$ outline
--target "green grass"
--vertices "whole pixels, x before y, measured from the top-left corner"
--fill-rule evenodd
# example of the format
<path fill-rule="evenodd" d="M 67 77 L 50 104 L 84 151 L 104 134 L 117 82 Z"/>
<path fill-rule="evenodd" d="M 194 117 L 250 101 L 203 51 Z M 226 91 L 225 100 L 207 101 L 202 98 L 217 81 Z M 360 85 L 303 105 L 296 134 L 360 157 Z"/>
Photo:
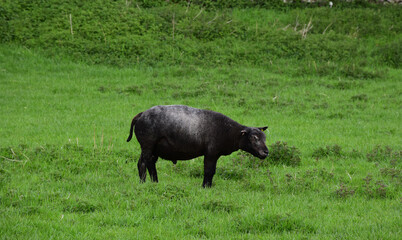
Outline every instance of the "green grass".
<path fill-rule="evenodd" d="M 379 77 L 324 77 L 314 74 L 298 75 L 291 71 L 277 72 L 271 68 L 222 66 L 214 68 L 204 68 L 192 66 L 117 68 L 76 63 L 60 58 L 46 58 L 41 52 L 11 45 L 0 45 L 0 148 L 0 235 L 2 239 L 47 239 L 51 238 L 80 239 L 130 238 L 155 239 L 195 239 L 200 238 L 223 239 L 300 239 L 398 239 L 401 234 L 401 169 L 400 85 L 402 73 L 400 69 L 380 68 L 384 73 Z M 157 104 L 183 104 L 219 111 L 244 124 L 252 126 L 269 125 L 268 146 L 280 140 L 300 150 L 301 164 L 294 167 L 261 161 L 241 152 L 220 159 L 212 189 L 202 189 L 202 159 L 197 159 L 176 164 L 161 160 L 157 163 L 160 183 L 139 183 L 136 163 L 140 153 L 137 141 L 126 143 L 131 119 L 137 113 Z M 290 70 L 298 66 L 278 64 L 278 68 Z M 348 69 L 354 74 L 360 69 Z M 389 146 L 391 150 L 385 151 L 383 146 Z"/>
<path fill-rule="evenodd" d="M 47 0 L 40 3 L 23 0 L 4 0 L 0 10 L 0 43 L 18 43 L 31 48 L 40 48 L 50 57 L 56 55 L 90 63 L 129 67 L 138 66 L 195 66 L 212 68 L 216 66 L 243 66 L 266 68 L 271 68 L 277 71 L 292 70 L 297 76 L 304 75 L 318 74 L 322 76 L 370 77 L 381 75 L 378 71 L 380 67 L 388 66 L 399 68 L 401 61 L 401 38 L 402 28 L 397 23 L 402 22 L 399 6 L 390 6 L 376 5 L 357 7 L 352 4 L 335 1 L 335 8 L 321 7 L 311 4 L 283 4 L 282 0 L 268 1 L 268 3 L 247 1 L 231 1 L 231 4 L 225 5 L 226 1 L 192 1 L 189 6 L 187 1 L 109 1 L 105 0 L 78 2 L 62 0 Z M 291 61 L 297 68 L 283 69 Z M 311 28 L 303 33 L 308 24 Z M 357 1 L 362 4 L 368 1 Z"/>
<path fill-rule="evenodd" d="M 332 9 L 312 4 L 284 4 L 280 1 L 190 1 L 135 1 L 107 1 L 79 2 L 46 0 L 39 3 L 22 0 L 6 1 L 0 7 L 0 238 L 5 239 L 355 239 L 399 239 L 401 235 L 401 153 L 402 140 L 401 117 L 401 25 L 400 7 L 375 5 L 364 1 L 345 2 L 335 1 Z M 218 111 L 247 126 L 269 126 L 266 139 L 272 155 L 266 160 L 259 160 L 243 152 L 236 152 L 219 160 L 213 188 L 202 189 L 203 166 L 200 158 L 176 164 L 161 159 L 157 164 L 159 183 L 140 184 L 136 165 L 140 154 L 138 141 L 126 142 L 132 118 L 139 112 L 160 104 L 181 104 Z M 312 27 L 303 38 L 302 29 L 311 21 Z"/>

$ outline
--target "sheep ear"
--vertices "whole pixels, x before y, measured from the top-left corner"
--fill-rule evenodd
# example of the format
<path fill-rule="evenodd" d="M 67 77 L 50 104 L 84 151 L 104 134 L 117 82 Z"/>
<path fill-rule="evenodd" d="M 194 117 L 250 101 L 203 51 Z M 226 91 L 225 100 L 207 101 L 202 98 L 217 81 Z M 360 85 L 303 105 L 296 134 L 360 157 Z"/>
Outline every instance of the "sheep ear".
<path fill-rule="evenodd" d="M 243 136 L 248 132 L 246 130 L 242 130 L 241 133 L 242 137 Z"/>
<path fill-rule="evenodd" d="M 264 127 L 258 127 L 259 130 L 264 131 L 269 128 L 266 126 Z"/>

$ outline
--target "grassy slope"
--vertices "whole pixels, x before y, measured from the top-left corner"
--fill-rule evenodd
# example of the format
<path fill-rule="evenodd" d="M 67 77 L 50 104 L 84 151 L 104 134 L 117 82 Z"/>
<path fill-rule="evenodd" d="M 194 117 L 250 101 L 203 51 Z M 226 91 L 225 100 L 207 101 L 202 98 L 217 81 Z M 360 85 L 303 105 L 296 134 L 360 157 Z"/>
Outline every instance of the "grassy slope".
<path fill-rule="evenodd" d="M 196 238 L 201 237 L 222 238 L 298 238 L 302 236 L 316 238 L 397 238 L 400 234 L 400 174 L 395 178 L 380 173 L 380 169 L 392 168 L 388 160 L 375 164 L 367 161 L 364 155 L 378 145 L 388 145 L 395 149 L 401 147 L 399 70 L 390 70 L 386 79 L 331 80 L 314 77 L 295 78 L 261 69 L 223 67 L 214 69 L 189 68 L 124 69 L 78 64 L 62 60 L 49 60 L 30 50 L 11 46 L 1 46 L 1 137 L 2 156 L 22 162 L 1 159 L 1 237 L 6 238 L 120 238 Z M 180 163 L 174 168 L 170 162 L 162 161 L 158 163 L 160 183 L 139 185 L 135 162 L 139 155 L 138 143 L 125 143 L 130 121 L 134 114 L 156 104 L 186 104 L 220 111 L 243 123 L 250 125 L 270 125 L 268 144 L 278 141 L 287 141 L 302 151 L 302 163 L 300 167 L 271 166 L 273 186 L 267 175 L 267 167 L 255 168 L 250 166 L 254 159 L 237 153 L 219 161 L 214 189 L 201 189 L 201 160 Z M 315 160 L 310 156 L 318 147 L 337 144 L 343 148 L 342 156 L 332 156 Z M 363 180 L 369 173 L 373 179 L 367 189 Z M 381 187 L 377 180 L 385 184 L 386 197 L 380 194 Z M 11 153 L 7 146 L 11 146 L 16 155 Z M 353 196 L 347 193 L 350 189 L 355 192 Z M 352 154 L 351 149 L 356 149 L 358 153 Z M 95 132 L 96 150 L 93 142 Z M 395 169 L 400 168 L 400 159 Z"/>
<path fill-rule="evenodd" d="M 205 8 L 195 3 L 188 6 L 184 0 L 180 5 L 164 1 L 164 6 L 147 8 L 143 4 L 138 5 L 122 1 L 109 1 L 103 0 L 77 3 L 63 0 L 49 0 L 39 3 L 23 0 L 12 1 L 6 0 L 0 10 L 0 42 L 21 44 L 30 48 L 46 49 L 46 55 L 68 55 L 73 59 L 87 62 L 123 66 L 156 66 L 189 65 L 214 67 L 224 65 L 243 65 L 266 67 L 279 61 L 296 61 L 298 67 L 293 71 L 298 75 L 311 74 L 319 70 L 319 74 L 323 76 L 331 75 L 334 77 L 361 73 L 348 71 L 352 68 L 358 68 L 367 76 L 380 74 L 376 71 L 379 66 L 387 66 L 400 67 L 401 35 L 402 29 L 397 23 L 402 21 L 399 7 L 377 6 L 356 8 L 337 5 L 332 9 L 325 7 L 304 8 L 307 6 L 276 8 L 261 9 L 257 8 L 223 9 Z M 307 25 L 312 26 L 306 34 L 301 34 Z M 145 1 L 152 5 L 159 1 Z"/>

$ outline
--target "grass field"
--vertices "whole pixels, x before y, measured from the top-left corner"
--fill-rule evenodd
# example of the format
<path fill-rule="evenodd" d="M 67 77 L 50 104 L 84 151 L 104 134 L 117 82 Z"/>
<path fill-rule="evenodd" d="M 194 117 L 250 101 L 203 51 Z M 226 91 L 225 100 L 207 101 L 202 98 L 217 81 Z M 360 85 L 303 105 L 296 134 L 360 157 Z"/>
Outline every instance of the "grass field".
<path fill-rule="evenodd" d="M 0 239 L 401 239 L 402 177 L 401 81 L 401 27 L 395 24 L 401 17 L 397 7 L 366 6 L 362 0 L 349 8 L 347 4 L 332 10 L 322 7 L 292 7 L 249 2 L 251 8 L 226 9 L 223 2 L 210 1 L 211 8 L 183 1 L 178 4 L 154 1 L 138 1 L 139 6 L 127 1 L 103 1 L 74 3 L 50 0 L 39 4 L 25 0 L 6 1 L 0 7 L 0 180 Z M 269 126 L 267 141 L 271 156 L 263 161 L 241 151 L 219 159 L 212 189 L 202 189 L 203 166 L 201 158 L 174 164 L 160 159 L 157 164 L 159 183 L 140 184 L 137 167 L 140 150 L 137 140 L 126 143 L 132 118 L 138 113 L 155 105 L 182 104 L 220 112 L 247 126 Z M 303 37 L 303 29 L 311 19 L 315 26 Z M 224 9 L 214 10 L 221 3 Z"/>
<path fill-rule="evenodd" d="M 1 235 L 2 239 L 51 238 L 84 238 L 88 239 L 123 238 L 167 239 L 172 238 L 211 238 L 218 239 L 293 238 L 398 239 L 401 233 L 401 185 L 400 70 L 389 69 L 385 79 L 325 79 L 314 77 L 293 78 L 285 74 L 275 74 L 260 68 L 218 68 L 214 69 L 158 68 L 117 69 L 110 67 L 85 65 L 62 60 L 44 58 L 34 51 L 14 46 L 1 46 L 1 148 Z M 139 184 L 136 166 L 140 151 L 138 143 L 125 143 L 131 118 L 137 113 L 157 104 L 184 104 L 219 111 L 244 124 L 253 126 L 268 125 L 270 129 L 267 138 L 267 145 L 280 141 L 300 149 L 302 163 L 296 167 L 259 161 L 241 152 L 220 159 L 213 189 L 202 189 L 202 161 L 197 159 L 172 166 L 171 162 L 160 160 L 157 165 L 160 177 L 160 184 Z"/>

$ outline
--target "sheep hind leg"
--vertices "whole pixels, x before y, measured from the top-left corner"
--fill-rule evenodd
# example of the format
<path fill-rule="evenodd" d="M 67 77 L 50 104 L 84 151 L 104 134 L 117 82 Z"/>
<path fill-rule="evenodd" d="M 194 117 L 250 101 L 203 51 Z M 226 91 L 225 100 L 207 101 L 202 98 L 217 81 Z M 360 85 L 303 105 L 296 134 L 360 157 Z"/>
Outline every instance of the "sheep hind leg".
<path fill-rule="evenodd" d="M 138 166 L 138 170 L 139 174 L 140 182 L 143 183 L 146 181 L 146 178 L 147 162 L 151 161 L 148 159 L 150 159 L 149 154 L 147 154 L 143 151 L 142 150 L 140 158 L 137 165 Z"/>
<path fill-rule="evenodd" d="M 156 169 L 156 164 L 158 157 L 159 156 L 152 155 L 151 160 L 146 162 L 146 168 L 147 168 L 150 175 L 151 181 L 156 182 L 158 182 L 157 170 Z"/>

